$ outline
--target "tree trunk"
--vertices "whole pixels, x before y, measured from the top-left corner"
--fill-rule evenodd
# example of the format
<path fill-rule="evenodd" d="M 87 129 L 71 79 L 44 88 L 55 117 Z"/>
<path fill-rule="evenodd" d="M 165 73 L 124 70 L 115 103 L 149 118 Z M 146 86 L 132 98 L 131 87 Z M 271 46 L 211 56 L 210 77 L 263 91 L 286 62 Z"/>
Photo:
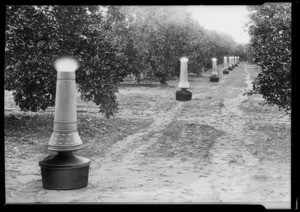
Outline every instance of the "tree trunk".
<path fill-rule="evenodd" d="M 160 79 L 160 83 L 163 85 L 167 85 L 166 81 L 166 77 L 161 77 Z"/>
<path fill-rule="evenodd" d="M 140 84 L 141 78 L 139 73 L 135 75 L 135 80 L 138 85 Z"/>

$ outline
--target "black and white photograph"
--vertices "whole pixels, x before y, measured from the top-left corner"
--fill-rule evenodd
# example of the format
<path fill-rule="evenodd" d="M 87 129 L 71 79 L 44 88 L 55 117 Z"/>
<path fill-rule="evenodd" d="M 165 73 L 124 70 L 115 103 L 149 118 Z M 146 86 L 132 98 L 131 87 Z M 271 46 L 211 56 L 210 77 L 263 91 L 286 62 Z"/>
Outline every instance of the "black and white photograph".
<path fill-rule="evenodd" d="M 5 204 L 169 204 L 213 204 L 261 205 L 267 209 L 292 209 L 291 156 L 291 120 L 292 2 L 267 2 L 259 5 L 5 5 L 4 86 L 4 164 Z"/>

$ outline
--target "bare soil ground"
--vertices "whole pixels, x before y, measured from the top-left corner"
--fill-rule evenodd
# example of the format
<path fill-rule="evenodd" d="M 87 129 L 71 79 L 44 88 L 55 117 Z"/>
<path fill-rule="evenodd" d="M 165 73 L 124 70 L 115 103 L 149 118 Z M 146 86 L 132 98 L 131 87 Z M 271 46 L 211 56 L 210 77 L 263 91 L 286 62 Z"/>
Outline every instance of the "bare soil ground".
<path fill-rule="evenodd" d="M 250 89 L 252 81 L 259 72 L 259 67 L 246 63 L 242 63 L 227 75 L 222 75 L 222 66 L 219 66 L 220 81 L 216 83 L 209 82 L 210 73 L 204 73 L 202 77 L 189 77 L 190 89 L 193 93 L 192 101 L 182 102 L 174 100 L 178 83 L 177 79 L 169 81 L 167 86 L 153 84 L 142 86 L 124 84 L 119 88 L 118 98 L 120 113 L 111 119 L 105 119 L 98 111 L 97 107 L 91 103 L 81 102 L 78 96 L 78 128 L 85 147 L 74 153 L 91 159 L 88 187 L 79 190 L 59 191 L 43 189 L 40 169 L 38 162 L 48 156 L 47 145 L 52 132 L 54 107 L 38 113 L 20 112 L 14 104 L 10 92 L 5 92 L 5 182 L 7 203 L 82 203 L 121 202 L 141 203 L 259 203 L 269 208 L 290 207 L 291 184 L 290 179 L 290 136 L 290 117 L 276 107 L 261 105 L 262 99 L 260 95 L 247 96 L 243 95 L 245 89 Z"/>

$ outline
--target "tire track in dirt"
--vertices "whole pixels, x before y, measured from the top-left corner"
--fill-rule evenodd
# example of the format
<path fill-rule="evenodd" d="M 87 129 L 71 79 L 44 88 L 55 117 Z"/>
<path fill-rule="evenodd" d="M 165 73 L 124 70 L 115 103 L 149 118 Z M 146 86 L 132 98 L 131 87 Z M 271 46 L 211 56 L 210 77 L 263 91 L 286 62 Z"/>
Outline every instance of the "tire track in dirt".
<path fill-rule="evenodd" d="M 125 162 L 130 161 L 136 157 L 140 153 L 155 142 L 160 137 L 162 132 L 173 120 L 182 106 L 184 102 L 176 102 L 176 105 L 169 110 L 165 113 L 160 113 L 154 116 L 154 121 L 147 129 L 143 129 L 139 132 L 128 136 L 124 139 L 119 141 L 110 149 L 109 153 L 104 157 L 108 158 L 101 163 L 103 165 L 112 161 L 116 161 Z M 145 142 L 141 143 L 137 141 L 143 140 L 143 138 L 148 137 L 149 133 L 153 137 L 149 139 L 148 138 L 146 144 Z"/>
<path fill-rule="evenodd" d="M 176 101 L 174 106 L 166 112 L 157 114 L 153 117 L 154 121 L 147 129 L 126 138 L 125 137 L 125 141 L 120 141 L 121 148 L 118 146 L 114 146 L 113 150 L 111 152 L 112 154 L 116 154 L 113 152 L 119 152 L 118 156 L 121 150 L 127 149 L 132 150 L 132 146 L 128 145 L 128 143 L 136 143 L 133 141 L 144 139 L 142 138 L 147 137 L 147 143 L 139 144 L 137 148 L 133 151 L 132 151 L 128 154 L 122 156 L 123 162 L 128 162 L 133 160 L 139 155 L 142 153 L 149 147 L 154 143 L 158 141 L 158 140 L 162 135 L 164 129 L 168 127 L 168 126 L 178 115 L 182 109 L 182 106 L 186 103 L 184 102 Z M 197 99 L 202 94 L 195 92 L 197 93 L 193 93 L 193 99 Z M 208 91 L 212 92 L 216 91 L 221 85 L 221 82 L 219 85 Z M 112 157 L 111 153 L 106 157 L 111 158 L 113 158 Z M 148 134 L 152 136 L 149 138 Z"/>
<path fill-rule="evenodd" d="M 210 162 L 205 164 L 201 167 L 201 173 L 206 173 L 204 176 L 195 181 L 184 185 L 177 189 L 179 195 L 188 197 L 192 201 L 209 201 L 218 202 L 227 201 L 226 197 L 231 195 L 235 198 L 235 193 L 244 191 L 243 187 L 235 184 L 228 186 L 228 182 L 235 176 L 239 176 L 243 170 L 243 167 L 236 167 L 231 165 L 240 157 L 243 161 L 247 161 L 247 165 L 254 166 L 257 161 L 246 149 L 241 147 L 241 141 L 243 138 L 243 124 L 241 121 L 242 112 L 239 108 L 239 104 L 247 97 L 242 95 L 244 89 L 236 85 L 241 81 L 245 81 L 248 90 L 251 86 L 250 75 L 245 66 L 244 69 L 235 69 L 234 72 L 242 72 L 237 74 L 232 73 L 231 76 L 226 76 L 221 79 L 218 85 L 214 85 L 204 93 L 200 94 L 203 97 L 210 97 L 214 102 L 217 98 L 224 100 L 224 107 L 221 108 L 220 114 L 214 114 L 203 116 L 197 118 L 199 123 L 205 123 L 219 130 L 225 131 L 227 135 L 217 138 L 209 152 L 210 158 Z M 182 117 L 181 121 L 192 121 L 195 117 Z M 229 84 L 229 88 L 227 85 L 230 81 L 233 85 Z M 226 178 L 226 180 L 222 182 L 222 178 Z M 185 191 L 185 193 L 181 193 L 178 191 Z M 234 78 L 235 82 L 231 82 Z M 239 153 L 244 152 L 244 154 Z"/>
<path fill-rule="evenodd" d="M 162 112 L 157 114 L 151 117 L 155 120 L 147 129 L 142 129 L 134 134 L 130 135 L 114 144 L 107 155 L 105 156 L 105 160 L 101 162 L 101 165 L 117 160 L 120 161 L 124 160 L 129 161 L 136 157 L 134 155 L 141 153 L 150 146 L 154 143 L 157 142 L 158 138 L 162 135 L 163 130 L 175 119 L 185 103 L 185 102 L 176 101 L 174 106 L 166 112 Z M 223 83 L 227 76 L 225 76 L 220 82 L 217 86 L 211 87 L 207 91 L 209 95 L 213 95 Z M 140 143 L 136 141 L 142 140 L 149 135 L 150 133 L 153 138 L 148 138 L 146 143 Z M 203 95 L 203 94 L 195 92 L 193 95 L 192 99 L 196 99 Z"/>
<path fill-rule="evenodd" d="M 243 193 L 247 192 L 248 187 L 246 183 L 249 179 L 249 175 L 243 173 L 258 163 L 258 159 L 254 157 L 247 149 L 243 142 L 244 138 L 244 129 L 245 119 L 243 119 L 243 111 L 239 110 L 239 105 L 248 97 L 243 95 L 243 88 L 241 88 L 239 94 L 233 98 L 224 98 L 224 104 L 219 120 L 222 124 L 221 130 L 225 131 L 226 135 L 217 139 L 210 151 L 210 157 L 214 168 L 212 184 L 213 188 L 218 192 L 218 200 L 224 202 L 239 201 Z M 247 89 L 251 89 L 250 73 L 247 70 L 247 65 L 244 65 L 243 70 L 235 70 L 244 72 L 244 80 Z"/>

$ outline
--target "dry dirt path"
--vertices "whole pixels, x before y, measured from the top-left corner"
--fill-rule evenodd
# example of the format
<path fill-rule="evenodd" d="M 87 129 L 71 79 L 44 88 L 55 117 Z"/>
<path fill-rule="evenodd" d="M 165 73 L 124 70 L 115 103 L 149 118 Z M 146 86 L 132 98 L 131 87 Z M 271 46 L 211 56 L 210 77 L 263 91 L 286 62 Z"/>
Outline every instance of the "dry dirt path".
<path fill-rule="evenodd" d="M 115 143 L 103 158 L 92 158 L 88 187 L 74 191 L 53 191 L 40 189 L 40 181 L 30 185 L 21 185 L 24 190 L 31 185 L 30 197 L 22 201 L 43 202 L 110 202 L 193 203 L 210 203 L 227 202 L 231 203 L 250 202 L 261 202 L 268 207 L 289 206 L 290 194 L 290 170 L 289 160 L 267 160 L 259 157 L 252 147 L 260 140 L 271 139 L 263 133 L 261 137 L 254 135 L 258 131 L 249 130 L 251 126 L 264 123 L 273 125 L 282 124 L 289 126 L 289 119 L 285 116 L 270 115 L 263 117 L 244 113 L 240 106 L 248 97 L 242 95 L 244 89 L 251 89 L 251 70 L 256 68 L 243 62 L 228 75 L 220 74 L 220 82 L 202 84 L 195 80 L 190 82 L 193 99 L 189 102 L 183 102 L 173 101 L 168 110 L 162 110 L 149 115 L 155 121 L 148 127 L 140 130 Z M 175 97 L 175 90 L 172 95 L 171 99 Z"/>

